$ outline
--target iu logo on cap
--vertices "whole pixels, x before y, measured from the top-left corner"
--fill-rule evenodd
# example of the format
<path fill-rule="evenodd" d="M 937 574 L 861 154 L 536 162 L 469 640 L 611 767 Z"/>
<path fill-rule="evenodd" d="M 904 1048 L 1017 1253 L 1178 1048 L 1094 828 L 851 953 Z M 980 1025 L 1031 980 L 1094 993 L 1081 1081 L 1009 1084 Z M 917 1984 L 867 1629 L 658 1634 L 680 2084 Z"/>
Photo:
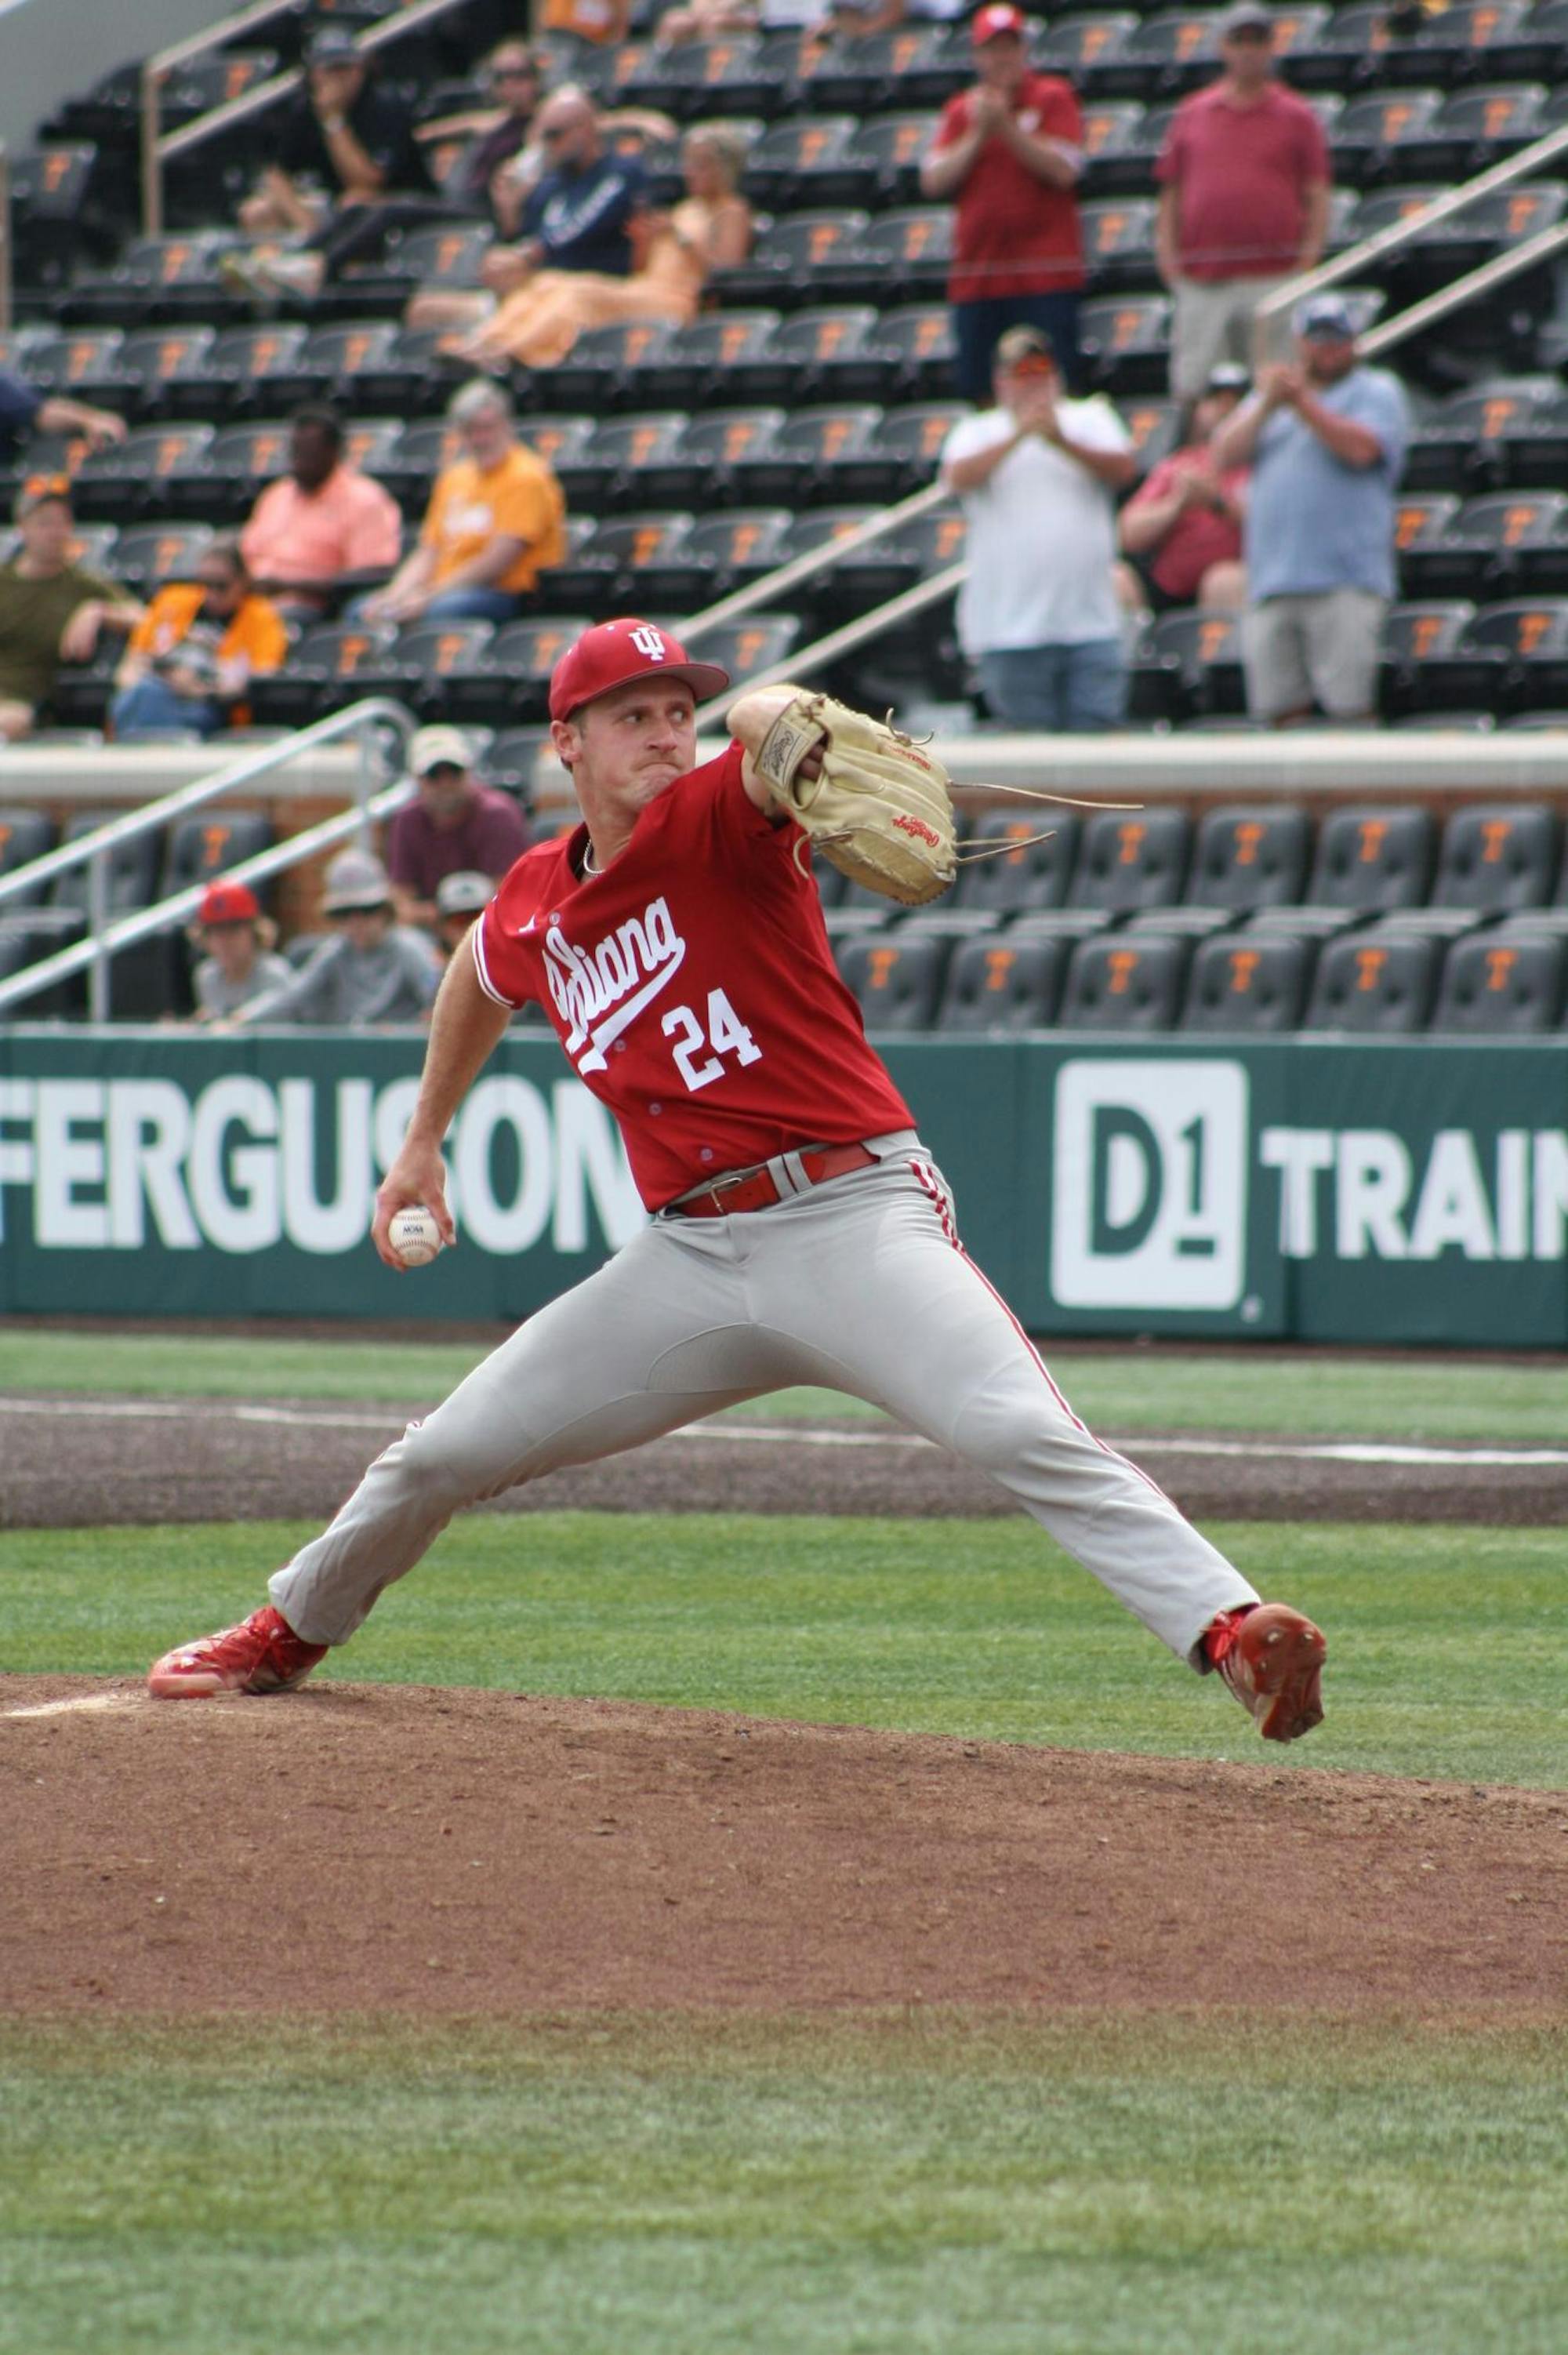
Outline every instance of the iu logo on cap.
<path fill-rule="evenodd" d="M 651 662 L 662 662 L 666 656 L 666 644 L 660 632 L 650 625 L 641 624 L 630 634 L 631 645 Z"/>

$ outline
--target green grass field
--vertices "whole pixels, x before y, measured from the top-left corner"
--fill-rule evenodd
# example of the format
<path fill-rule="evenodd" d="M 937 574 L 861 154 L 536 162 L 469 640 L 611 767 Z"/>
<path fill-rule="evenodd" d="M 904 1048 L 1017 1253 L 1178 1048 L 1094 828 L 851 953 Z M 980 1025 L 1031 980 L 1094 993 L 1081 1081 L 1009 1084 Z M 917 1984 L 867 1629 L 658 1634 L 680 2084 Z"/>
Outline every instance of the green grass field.
<path fill-rule="evenodd" d="M 424 2028 L 404 2021 L 0 2022 L 0 2350 L 5 2354 L 429 2355 L 1239 2355 L 1276 2342 L 1329 2355 L 1555 2355 L 1568 2341 L 1568 2015 L 1529 2028 L 1395 2013 L 1370 1988 L 1367 2018 L 911 2013 L 743 2019 L 550 2016 Z M 1022 1520 L 913 1523 L 566 1515 L 469 1518 L 384 1604 L 332 1675 L 576 1693 L 1083 1747 L 1258 1761 L 1251 1730 L 1213 1681 L 1188 1677 Z M 1270 1764 L 1564 1787 L 1563 1532 L 1248 1524 L 1213 1531 L 1258 1583 L 1295 1596 L 1330 1629 L 1330 1721 Z M 1068 1393 L 1104 1423 L 1561 1442 L 1568 1419 L 1561 1369 L 1355 1364 L 1337 1386 L 1332 1360 L 1159 1359 L 1134 1354 L 1065 1361 Z M 268 1525 L 5 1533 L 0 1537 L 0 1661 L 12 1671 L 130 1677 L 167 1643 L 252 1606 L 265 1573 L 306 1530 Z M 440 1391 L 475 1352 L 29 1335 L 0 1338 L 0 1385 L 416 1400 Z"/>

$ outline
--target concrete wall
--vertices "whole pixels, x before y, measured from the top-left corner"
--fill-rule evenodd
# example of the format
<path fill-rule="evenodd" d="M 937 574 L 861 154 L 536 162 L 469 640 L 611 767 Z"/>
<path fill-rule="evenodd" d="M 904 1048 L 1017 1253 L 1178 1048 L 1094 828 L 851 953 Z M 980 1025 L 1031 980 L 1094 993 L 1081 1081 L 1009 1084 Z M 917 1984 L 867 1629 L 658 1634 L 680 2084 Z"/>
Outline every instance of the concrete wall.
<path fill-rule="evenodd" d="M 65 97 L 86 91 L 114 68 L 185 37 L 236 12 L 237 0 L 0 0 L 0 138 L 14 157 L 34 144 L 38 125 Z"/>

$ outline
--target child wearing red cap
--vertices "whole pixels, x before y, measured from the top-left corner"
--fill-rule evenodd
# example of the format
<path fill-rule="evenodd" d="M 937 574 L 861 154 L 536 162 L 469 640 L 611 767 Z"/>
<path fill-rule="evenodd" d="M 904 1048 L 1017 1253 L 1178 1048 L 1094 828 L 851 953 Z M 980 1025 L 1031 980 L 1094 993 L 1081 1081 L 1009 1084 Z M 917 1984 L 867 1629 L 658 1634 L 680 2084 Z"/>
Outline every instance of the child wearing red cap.
<path fill-rule="evenodd" d="M 273 951 L 274 927 L 262 913 L 255 895 L 245 883 L 218 880 L 207 886 L 190 932 L 194 945 L 206 952 L 194 970 L 195 1020 L 207 1024 L 228 1019 L 250 999 L 290 980 L 292 971 L 285 959 Z"/>

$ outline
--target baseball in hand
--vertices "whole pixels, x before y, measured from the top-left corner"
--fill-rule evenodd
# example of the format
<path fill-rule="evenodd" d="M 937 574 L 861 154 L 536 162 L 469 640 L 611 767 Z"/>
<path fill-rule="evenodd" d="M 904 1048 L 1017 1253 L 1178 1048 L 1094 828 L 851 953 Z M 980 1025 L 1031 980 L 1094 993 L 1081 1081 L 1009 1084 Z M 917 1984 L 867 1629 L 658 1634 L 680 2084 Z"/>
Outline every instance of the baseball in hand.
<path fill-rule="evenodd" d="M 443 1247 L 434 1213 L 422 1205 L 413 1205 L 398 1210 L 391 1220 L 388 1231 L 391 1249 L 405 1267 L 414 1268 L 429 1264 Z"/>

